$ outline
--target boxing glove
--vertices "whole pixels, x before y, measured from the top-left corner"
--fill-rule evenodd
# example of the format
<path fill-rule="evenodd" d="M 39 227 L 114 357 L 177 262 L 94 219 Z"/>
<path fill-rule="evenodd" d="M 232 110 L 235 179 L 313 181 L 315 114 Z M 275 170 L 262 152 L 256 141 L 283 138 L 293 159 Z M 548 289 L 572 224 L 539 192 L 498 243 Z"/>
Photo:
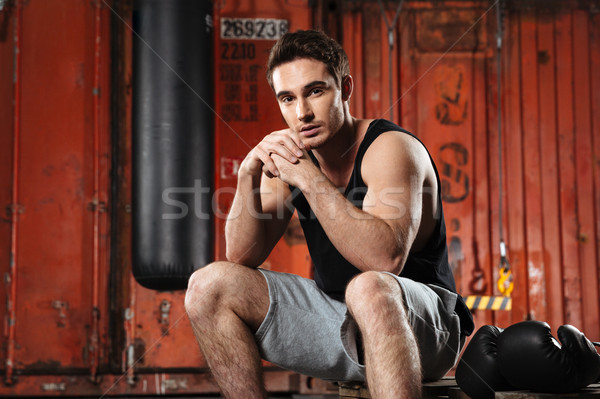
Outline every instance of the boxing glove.
<path fill-rule="evenodd" d="M 536 321 L 524 321 L 511 326 L 505 329 L 498 339 L 498 357 L 501 371 L 508 382 L 517 388 L 541 392 L 559 393 L 575 391 L 595 381 L 600 373 L 600 357 L 593 346 L 582 333 L 572 326 L 562 326 L 559 330 L 559 337 L 563 345 L 561 346 L 552 335 L 550 327 L 547 323 Z"/>
<path fill-rule="evenodd" d="M 486 325 L 480 328 L 472 338 L 465 350 L 457 367 L 455 375 L 456 380 L 461 390 L 474 399 L 490 399 L 495 397 L 495 391 L 511 390 L 513 388 L 501 374 L 497 357 L 497 340 L 503 329 L 494 326 Z"/>
<path fill-rule="evenodd" d="M 588 340 L 585 335 L 572 325 L 563 325 L 558 328 L 558 337 L 564 350 L 571 354 L 575 363 L 576 372 L 573 376 L 575 385 L 579 387 L 584 387 L 600 380 L 600 356 L 594 347 L 593 343 Z"/>

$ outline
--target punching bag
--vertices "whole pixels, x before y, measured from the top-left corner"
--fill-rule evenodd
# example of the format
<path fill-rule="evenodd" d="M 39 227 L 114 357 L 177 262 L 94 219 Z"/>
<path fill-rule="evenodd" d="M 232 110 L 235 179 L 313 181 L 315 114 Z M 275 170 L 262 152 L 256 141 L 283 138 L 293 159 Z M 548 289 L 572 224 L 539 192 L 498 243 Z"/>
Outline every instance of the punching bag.
<path fill-rule="evenodd" d="M 212 238 L 211 201 L 213 170 L 212 150 L 213 146 L 212 77 L 212 2 L 204 0 L 135 0 L 133 10 L 132 149 L 132 270 L 137 281 L 145 287 L 157 290 L 170 290 L 185 289 L 190 273 L 212 261 Z"/>

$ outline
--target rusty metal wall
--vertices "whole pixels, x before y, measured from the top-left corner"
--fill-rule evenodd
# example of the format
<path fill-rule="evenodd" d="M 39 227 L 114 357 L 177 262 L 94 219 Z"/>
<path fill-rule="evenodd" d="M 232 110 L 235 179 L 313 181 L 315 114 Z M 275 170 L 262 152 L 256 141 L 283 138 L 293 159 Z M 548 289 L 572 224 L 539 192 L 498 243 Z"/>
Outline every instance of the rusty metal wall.
<path fill-rule="evenodd" d="M 3 200 L 1 271 L 4 282 L 3 303 L 4 327 L 3 358 L 4 384 L 15 384 L 22 373 L 87 373 L 93 380 L 108 363 L 106 344 L 108 338 L 108 292 L 109 246 L 107 205 L 108 201 L 109 141 L 109 78 L 108 57 L 110 39 L 105 10 L 99 9 L 94 2 L 41 2 L 8 2 L 2 11 L 0 46 L 2 55 L 1 94 L 2 186 Z"/>
<path fill-rule="evenodd" d="M 5 283 L 0 294 L 0 312 L 4 318 L 1 395 L 89 395 L 205 393 L 217 391 L 195 344 L 183 307 L 183 292 L 154 292 L 137 285 L 130 274 L 131 194 L 131 0 L 12 0 L 0 12 L 0 196 L 3 212 L 0 222 L 0 269 Z M 498 294 L 498 141 L 496 101 L 495 16 L 491 1 L 406 1 L 391 34 L 395 43 L 390 54 L 386 25 L 377 1 L 317 1 L 313 9 L 307 0 L 238 1 L 215 0 L 215 125 L 215 259 L 224 258 L 223 220 L 231 202 L 238 163 L 264 133 L 284 127 L 261 69 L 273 38 L 248 33 L 262 24 L 276 34 L 285 29 L 321 27 L 339 38 L 348 52 L 356 87 L 350 106 L 357 117 L 390 117 L 419 136 L 427 145 L 438 166 L 443 185 L 451 260 L 461 294 Z M 504 227 L 515 284 L 512 311 L 475 311 L 476 324 L 507 325 L 528 318 L 550 321 L 553 328 L 571 322 L 594 340 L 600 340 L 599 250 L 600 230 L 600 75 L 600 29 L 597 0 L 550 2 L 508 2 L 505 18 L 502 88 L 504 201 Z M 291 225 L 265 266 L 310 276 L 310 261 L 297 225 Z M 308 393 L 327 390 L 327 386 L 294 374 L 273 370 L 267 365 L 267 384 L 271 390 Z M 388 20 L 392 22 L 398 2 L 383 2 Z M 391 87 L 387 61 L 392 60 Z"/>
<path fill-rule="evenodd" d="M 90 5 L 42 2 L 30 7 L 22 7 L 20 28 L 13 28 L 20 42 L 15 51 L 21 59 L 20 68 L 14 72 L 14 84 L 19 92 L 20 102 L 16 104 L 14 118 L 20 124 L 9 141 L 15 140 L 15 149 L 19 160 L 12 176 L 17 180 L 8 182 L 17 192 L 17 202 L 9 202 L 11 213 L 17 213 L 17 235 L 11 238 L 17 251 L 10 253 L 11 263 L 2 266 L 14 278 L 6 279 L 8 292 L 15 284 L 17 291 L 16 301 L 10 299 L 9 310 L 14 309 L 17 315 L 7 322 L 8 329 L 14 329 L 15 344 L 15 357 L 12 366 L 20 368 L 80 368 L 89 366 L 91 338 L 99 339 L 101 332 L 92 330 L 95 308 L 99 306 L 95 284 L 103 284 L 93 275 L 95 267 L 106 267 L 106 220 L 96 220 L 96 214 L 106 202 L 107 114 L 108 104 L 105 97 L 97 99 L 101 90 L 106 89 L 107 77 L 97 78 L 95 41 L 108 43 L 106 32 L 96 35 L 95 11 Z M 59 28 L 65 25 L 71 26 L 72 35 Z M 11 171 L 13 165 L 8 162 L 4 164 Z M 82 320 L 87 327 L 82 329 Z"/>
<path fill-rule="evenodd" d="M 599 251 L 600 188 L 598 152 L 600 148 L 599 89 L 600 32 L 597 2 L 532 2 L 509 2 L 505 10 L 502 64 L 503 222 L 515 286 L 512 296 L 512 311 L 475 311 L 476 325 L 493 324 L 504 326 L 526 319 L 546 320 L 555 329 L 563 323 L 572 323 L 594 339 L 600 338 Z M 491 1 L 406 2 L 393 33 L 395 44 L 390 56 L 386 25 L 377 2 L 348 2 L 344 4 L 342 41 L 350 56 L 358 91 L 351 105 L 356 116 L 388 118 L 393 111 L 395 121 L 417 134 L 428 146 L 440 170 L 443 187 L 451 262 L 462 295 L 498 295 L 499 235 L 499 204 L 498 141 L 496 99 L 496 13 Z M 393 20 L 397 2 L 388 1 L 385 7 L 386 18 Z M 391 56 L 393 83 L 389 84 L 388 61 Z"/>

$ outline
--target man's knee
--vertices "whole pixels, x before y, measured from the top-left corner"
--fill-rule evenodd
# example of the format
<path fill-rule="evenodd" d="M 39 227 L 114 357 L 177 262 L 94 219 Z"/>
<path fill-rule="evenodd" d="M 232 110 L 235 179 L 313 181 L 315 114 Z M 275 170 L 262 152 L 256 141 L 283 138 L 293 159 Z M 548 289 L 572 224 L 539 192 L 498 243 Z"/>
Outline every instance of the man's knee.
<path fill-rule="evenodd" d="M 190 278 L 185 299 L 185 305 L 186 311 L 191 320 L 198 322 L 207 322 L 220 315 L 235 315 L 241 319 L 251 328 L 256 329 L 263 321 L 269 307 L 269 293 L 267 283 L 260 271 L 230 262 L 215 262 L 196 271 Z"/>
<path fill-rule="evenodd" d="M 217 306 L 223 294 L 223 289 L 227 284 L 225 280 L 228 276 L 227 269 L 231 268 L 231 264 L 227 262 L 215 262 L 195 271 L 189 279 L 188 286 L 185 297 L 185 308 L 190 317 L 199 315 L 204 312 L 211 312 L 213 307 Z"/>
<path fill-rule="evenodd" d="M 356 316 L 357 312 L 368 312 L 379 311 L 383 312 L 388 311 L 396 312 L 403 309 L 403 304 L 401 287 L 393 277 L 385 273 L 372 271 L 368 271 L 355 276 L 350 282 L 346 290 L 346 303 L 351 313 Z"/>

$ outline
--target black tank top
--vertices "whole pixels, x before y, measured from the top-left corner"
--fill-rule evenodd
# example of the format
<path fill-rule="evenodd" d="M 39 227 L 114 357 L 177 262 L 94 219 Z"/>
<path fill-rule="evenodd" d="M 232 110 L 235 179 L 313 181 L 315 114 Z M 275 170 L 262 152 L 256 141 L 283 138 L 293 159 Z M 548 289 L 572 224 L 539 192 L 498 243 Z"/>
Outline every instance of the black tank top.
<path fill-rule="evenodd" d="M 328 238 L 301 191 L 295 187 L 290 187 L 292 191 L 292 202 L 296 209 L 305 235 L 310 255 L 315 266 L 314 279 L 318 287 L 331 297 L 337 300 L 343 301 L 345 288 L 350 279 L 360 272 L 339 253 Z M 443 214 L 439 175 L 434 163 L 430 156 L 431 161 L 435 171 L 438 188 L 438 220 L 433 233 L 423 249 L 409 254 L 400 275 L 425 284 L 435 284 L 456 293 L 455 282 L 448 261 L 448 253 L 446 241 L 446 228 Z M 379 119 L 370 123 L 364 138 L 359 147 L 350 180 L 344 194 L 357 208 L 361 209 L 367 189 L 361 175 L 361 167 L 363 158 L 366 151 L 375 139 L 384 132 L 397 131 L 409 134 L 423 144 L 416 136 L 387 120 Z M 461 320 L 461 327 L 463 334 L 468 335 L 472 332 L 474 327 L 472 317 L 461 296 L 458 295 L 456 311 Z M 308 152 L 314 163 L 318 163 L 312 152 Z"/>

